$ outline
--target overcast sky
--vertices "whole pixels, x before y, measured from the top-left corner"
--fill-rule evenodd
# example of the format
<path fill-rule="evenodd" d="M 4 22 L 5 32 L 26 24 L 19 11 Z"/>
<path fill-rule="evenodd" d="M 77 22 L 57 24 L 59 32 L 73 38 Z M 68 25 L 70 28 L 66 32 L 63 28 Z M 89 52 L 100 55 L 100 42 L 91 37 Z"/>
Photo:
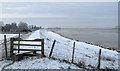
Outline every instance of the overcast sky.
<path fill-rule="evenodd" d="M 118 22 L 117 17 L 118 19 L 117 12 L 118 7 L 117 2 L 52 2 L 54 3 L 50 2 L 3 2 L 1 8 L 2 6 L 2 14 L 1 13 L 0 16 L 2 15 L 2 20 L 3 20 L 5 24 L 8 23 L 15 22 L 19 23 L 17 22 L 23 21 L 29 24 L 42 25 L 40 26 L 47 27 L 55 27 L 72 28 L 112 28 L 116 26 L 117 26 Z"/>

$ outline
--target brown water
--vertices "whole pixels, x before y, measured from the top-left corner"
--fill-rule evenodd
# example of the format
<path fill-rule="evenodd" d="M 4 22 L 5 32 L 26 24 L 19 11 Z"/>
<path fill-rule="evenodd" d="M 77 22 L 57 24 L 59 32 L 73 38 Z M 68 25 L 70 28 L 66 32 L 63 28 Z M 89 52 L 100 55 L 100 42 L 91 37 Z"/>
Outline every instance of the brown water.
<path fill-rule="evenodd" d="M 95 44 L 101 45 L 107 48 L 118 48 L 118 31 L 114 29 L 83 29 L 73 28 L 75 29 L 71 28 L 73 29 L 70 28 L 68 29 L 54 30 L 56 32 L 66 37 L 68 37 L 72 39 L 77 40 L 84 42 L 89 42 Z"/>

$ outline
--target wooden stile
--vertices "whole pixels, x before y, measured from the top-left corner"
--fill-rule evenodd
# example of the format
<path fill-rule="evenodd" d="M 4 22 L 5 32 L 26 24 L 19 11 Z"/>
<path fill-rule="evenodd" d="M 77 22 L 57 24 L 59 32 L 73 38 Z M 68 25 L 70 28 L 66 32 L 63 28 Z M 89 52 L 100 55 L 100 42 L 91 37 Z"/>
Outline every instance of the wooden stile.
<path fill-rule="evenodd" d="M 10 55 L 14 61 L 15 59 L 16 53 L 15 55 L 14 51 L 19 51 L 17 50 L 22 51 L 29 51 L 34 53 L 32 54 L 37 54 L 36 51 L 41 51 L 42 56 L 46 56 L 44 54 L 44 39 L 40 39 L 30 40 L 23 40 L 20 38 L 12 38 L 10 39 L 11 43 L 10 45 L 11 47 L 10 51 Z M 41 49 L 25 49 L 13 48 L 14 45 L 25 46 L 41 46 Z M 19 44 L 13 42 L 15 41 L 29 41 L 33 42 L 31 41 L 37 42 L 41 42 L 41 44 L 21 44 L 17 43 Z M 24 54 L 23 52 L 22 54 Z"/>

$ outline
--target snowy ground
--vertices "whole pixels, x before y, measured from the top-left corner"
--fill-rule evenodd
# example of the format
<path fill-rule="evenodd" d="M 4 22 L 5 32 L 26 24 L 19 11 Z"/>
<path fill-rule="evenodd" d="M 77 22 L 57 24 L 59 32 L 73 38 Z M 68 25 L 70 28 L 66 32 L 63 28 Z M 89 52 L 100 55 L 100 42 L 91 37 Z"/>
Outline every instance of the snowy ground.
<path fill-rule="evenodd" d="M 55 47 L 54 46 L 52 57 L 62 60 L 66 60 L 70 62 L 71 62 L 72 58 L 73 44 L 74 41 L 76 43 L 75 48 L 75 52 L 74 63 L 76 63 L 80 65 L 80 66 L 84 66 L 86 68 L 93 69 L 91 68 L 96 68 L 98 64 L 98 56 L 100 47 L 102 49 L 101 60 L 101 67 L 99 68 L 105 69 L 107 68 L 112 69 L 118 69 L 118 52 L 111 50 L 105 49 L 98 46 L 91 45 L 83 42 L 77 42 L 77 41 L 66 38 L 63 37 L 57 34 L 50 31 L 44 30 L 38 30 L 36 31 L 27 38 L 28 39 L 32 39 L 43 38 L 45 41 L 45 48 L 44 46 L 45 51 L 44 51 L 46 56 L 48 57 L 49 54 L 54 40 L 56 40 Z M 34 67 L 30 65 L 32 62 L 34 66 L 38 64 L 39 60 L 41 60 L 40 63 L 42 63 L 44 65 L 43 61 L 48 62 L 47 64 L 49 65 L 51 63 L 58 65 L 57 67 L 53 67 L 50 65 L 51 67 L 47 66 L 51 69 L 60 69 L 61 65 L 61 63 L 47 59 L 48 58 L 36 59 L 32 61 L 31 62 L 31 58 L 27 59 L 26 59 L 19 62 L 16 62 L 12 65 L 7 68 L 15 68 L 13 67 L 19 68 L 23 68 L 23 69 L 25 68 L 24 65 L 26 65 L 26 68 L 33 67 L 34 69 Z M 38 48 L 36 47 L 19 47 L 22 48 Z M 64 66 L 68 66 L 66 67 L 64 68 L 67 69 L 69 65 L 65 64 L 63 63 Z M 36 44 L 40 44 L 42 43 L 36 42 Z M 46 67 L 41 67 L 40 65 L 41 69 L 43 69 Z M 24 43 L 26 42 L 21 42 Z M 38 67 L 35 67 L 35 69 L 36 68 Z M 36 60 L 36 64 L 35 62 Z M 77 68 L 76 66 L 75 68 Z M 32 43 L 33 45 L 33 42 Z"/>
<path fill-rule="evenodd" d="M 24 69 L 22 68 L 27 69 L 80 69 L 80 68 L 72 64 L 68 64 L 64 62 L 61 62 L 57 60 L 54 60 L 46 58 L 42 58 L 32 57 L 28 57 L 30 58 L 25 58 L 24 60 L 16 62 L 12 65 L 6 68 L 7 69 Z"/>
<path fill-rule="evenodd" d="M 4 35 L 6 35 L 7 47 L 9 52 L 10 44 L 10 38 L 14 37 L 18 37 L 18 34 L 0 34 L 0 55 L 1 53 L 0 58 L 0 60 L 2 60 L 1 56 L 2 57 L 6 56 L 4 55 L 6 54 L 2 52 L 5 52 L 4 47 Z"/>
<path fill-rule="evenodd" d="M 17 37 L 18 35 L 19 34 L 0 34 L 0 41 L 3 41 L 4 39 L 4 35 L 6 35 L 6 37 L 7 39 L 13 37 Z"/>
<path fill-rule="evenodd" d="M 118 67 L 118 52 L 102 48 L 101 47 L 88 44 L 81 42 L 74 41 L 76 42 L 75 52 L 75 56 L 74 60 L 75 58 L 74 62 L 76 63 L 80 63 L 84 65 L 85 67 L 92 68 L 96 68 L 96 67 L 98 63 L 98 55 L 100 47 L 102 49 L 101 62 L 101 68 L 105 69 L 106 68 L 115 69 L 113 68 L 117 69 Z M 41 33 L 41 38 L 43 35 L 43 38 L 47 40 L 45 40 L 46 46 L 45 48 L 46 48 L 52 45 L 54 39 L 58 42 L 55 45 L 54 51 L 52 56 L 56 58 L 63 59 L 70 61 L 71 61 L 72 57 L 72 48 L 74 40 L 72 40 L 62 37 L 59 35 L 55 33 L 48 31 L 42 30 L 44 31 L 40 31 Z M 48 49 L 45 50 L 48 50 L 49 52 L 49 47 Z M 47 52 L 46 53 L 47 55 Z"/>

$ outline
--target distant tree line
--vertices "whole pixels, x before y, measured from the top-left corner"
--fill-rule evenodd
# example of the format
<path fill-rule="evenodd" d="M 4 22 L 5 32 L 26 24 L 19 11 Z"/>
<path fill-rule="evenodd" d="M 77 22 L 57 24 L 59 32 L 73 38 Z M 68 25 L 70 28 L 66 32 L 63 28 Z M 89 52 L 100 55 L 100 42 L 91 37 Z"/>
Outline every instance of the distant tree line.
<path fill-rule="evenodd" d="M 28 26 L 28 24 L 24 22 L 20 22 L 17 26 L 17 24 L 18 23 L 14 22 L 10 24 L 6 24 L 3 26 L 2 26 L 1 30 L 2 28 L 2 32 L 10 32 L 14 33 L 19 32 L 31 32 L 36 30 L 41 29 L 41 26 L 39 27 L 32 25 Z"/>
<path fill-rule="evenodd" d="M 40 29 L 45 29 L 40 26 L 38 28 L 36 25 L 34 26 L 35 25 L 30 25 L 29 28 L 32 32 L 33 31 Z"/>

